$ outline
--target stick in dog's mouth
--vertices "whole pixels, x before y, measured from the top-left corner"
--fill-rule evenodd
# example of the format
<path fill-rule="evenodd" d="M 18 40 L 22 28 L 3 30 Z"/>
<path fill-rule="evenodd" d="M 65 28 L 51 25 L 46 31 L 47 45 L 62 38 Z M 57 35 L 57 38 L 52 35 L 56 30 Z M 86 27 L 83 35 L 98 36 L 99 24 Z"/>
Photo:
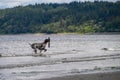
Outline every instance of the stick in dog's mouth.
<path fill-rule="evenodd" d="M 49 43 L 48 41 L 48 46 L 50 49 L 50 37 L 48 37 Z"/>

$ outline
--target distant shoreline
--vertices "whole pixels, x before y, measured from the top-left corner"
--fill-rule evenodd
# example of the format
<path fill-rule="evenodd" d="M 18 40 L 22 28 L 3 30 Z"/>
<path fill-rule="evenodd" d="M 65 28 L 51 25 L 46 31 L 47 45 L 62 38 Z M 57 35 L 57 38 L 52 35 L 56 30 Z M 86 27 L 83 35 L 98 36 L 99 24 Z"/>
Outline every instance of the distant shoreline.
<path fill-rule="evenodd" d="M 19 34 L 0 34 L 0 36 L 3 35 L 37 35 L 35 36 L 44 35 L 75 35 L 73 34 L 82 35 L 120 35 L 120 32 L 100 32 L 98 33 L 55 33 L 51 34 L 43 33 L 25 33 L 21 34 L 23 33 Z"/>

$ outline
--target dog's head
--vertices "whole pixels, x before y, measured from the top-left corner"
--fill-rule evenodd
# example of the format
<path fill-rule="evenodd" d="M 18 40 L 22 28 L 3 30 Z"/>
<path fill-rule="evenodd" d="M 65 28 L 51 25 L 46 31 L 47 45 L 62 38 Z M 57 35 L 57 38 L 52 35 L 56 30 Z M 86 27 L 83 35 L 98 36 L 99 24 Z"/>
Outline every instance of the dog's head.
<path fill-rule="evenodd" d="M 46 38 L 44 42 L 47 43 L 48 43 L 48 47 L 50 47 L 50 38 L 49 36 L 47 40 Z"/>

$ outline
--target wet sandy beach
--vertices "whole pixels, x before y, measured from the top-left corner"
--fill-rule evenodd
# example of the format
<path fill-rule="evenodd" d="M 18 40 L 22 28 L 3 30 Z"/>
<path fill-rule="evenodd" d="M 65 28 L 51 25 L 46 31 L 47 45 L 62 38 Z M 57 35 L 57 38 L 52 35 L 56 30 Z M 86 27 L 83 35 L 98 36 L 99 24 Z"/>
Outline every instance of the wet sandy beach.
<path fill-rule="evenodd" d="M 109 72 L 105 73 L 101 73 L 87 74 L 83 74 L 75 75 L 60 77 L 53 78 L 45 79 L 39 79 L 42 80 L 120 80 L 120 72 Z"/>

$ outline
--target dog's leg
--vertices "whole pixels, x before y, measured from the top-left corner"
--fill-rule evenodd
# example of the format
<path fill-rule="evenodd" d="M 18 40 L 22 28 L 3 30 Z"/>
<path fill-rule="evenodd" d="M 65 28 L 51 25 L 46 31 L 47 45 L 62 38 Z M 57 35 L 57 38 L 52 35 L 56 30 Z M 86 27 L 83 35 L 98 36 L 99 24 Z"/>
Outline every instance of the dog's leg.
<path fill-rule="evenodd" d="M 41 50 L 42 51 L 43 49 L 45 53 L 46 51 L 48 50 L 44 48 L 46 47 L 42 47 Z"/>
<path fill-rule="evenodd" d="M 47 49 L 43 48 L 41 50 L 40 48 L 40 53 L 44 50 L 45 53 L 47 51 Z"/>
<path fill-rule="evenodd" d="M 40 54 L 42 51 L 43 50 L 40 50 Z"/>
<path fill-rule="evenodd" d="M 44 49 L 44 52 L 48 51 L 46 50 L 48 49 Z"/>
<path fill-rule="evenodd" d="M 37 54 L 37 49 L 34 49 L 35 54 Z"/>

